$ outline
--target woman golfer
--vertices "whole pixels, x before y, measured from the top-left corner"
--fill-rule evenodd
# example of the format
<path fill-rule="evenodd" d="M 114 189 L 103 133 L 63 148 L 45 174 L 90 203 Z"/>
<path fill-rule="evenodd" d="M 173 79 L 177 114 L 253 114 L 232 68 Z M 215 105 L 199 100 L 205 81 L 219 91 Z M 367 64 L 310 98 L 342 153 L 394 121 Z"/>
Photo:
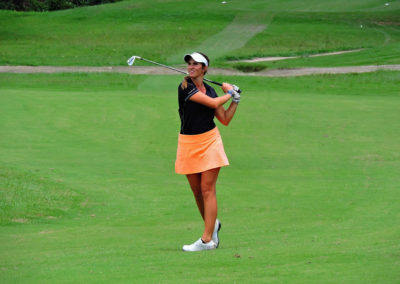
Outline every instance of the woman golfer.
<path fill-rule="evenodd" d="M 230 84 L 223 83 L 222 89 L 226 95 L 218 97 L 214 89 L 202 81 L 209 65 L 209 58 L 201 53 L 196 52 L 185 55 L 184 59 L 187 63 L 187 70 L 189 74 L 178 87 L 179 114 L 181 121 L 181 128 L 178 141 L 177 156 L 175 166 L 176 173 L 186 175 L 201 215 L 204 221 L 204 231 L 202 236 L 192 244 L 183 246 L 183 251 L 195 251 L 215 249 L 219 246 L 218 232 L 222 225 L 217 218 L 216 182 L 221 167 L 229 165 L 223 146 L 220 134 L 213 120 L 215 116 L 224 125 L 228 125 L 234 115 L 240 100 L 240 94 L 235 92 Z M 227 110 L 222 106 L 233 97 L 233 99 Z"/>

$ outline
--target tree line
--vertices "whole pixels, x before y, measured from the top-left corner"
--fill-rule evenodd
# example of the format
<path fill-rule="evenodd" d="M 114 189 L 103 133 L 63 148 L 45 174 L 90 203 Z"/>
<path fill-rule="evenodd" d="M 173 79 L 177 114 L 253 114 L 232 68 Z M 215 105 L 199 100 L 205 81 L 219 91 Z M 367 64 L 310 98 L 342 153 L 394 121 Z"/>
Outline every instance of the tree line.
<path fill-rule="evenodd" d="M 81 6 L 85 6 L 96 5 L 121 1 L 122 0 L 0 0 L 0 9 L 12 10 L 21 11 L 50 11 L 68 9 Z"/>

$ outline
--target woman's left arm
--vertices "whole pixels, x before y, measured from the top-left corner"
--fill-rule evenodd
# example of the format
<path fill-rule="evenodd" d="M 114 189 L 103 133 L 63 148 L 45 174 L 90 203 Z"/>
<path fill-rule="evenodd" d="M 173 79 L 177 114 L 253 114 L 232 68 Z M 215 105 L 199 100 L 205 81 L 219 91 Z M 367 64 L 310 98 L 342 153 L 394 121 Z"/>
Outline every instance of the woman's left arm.
<path fill-rule="evenodd" d="M 215 115 L 220 122 L 224 125 L 226 126 L 229 125 L 229 124 L 233 117 L 236 111 L 238 104 L 238 103 L 232 101 L 227 110 L 225 110 L 225 109 L 222 105 L 215 109 Z"/>

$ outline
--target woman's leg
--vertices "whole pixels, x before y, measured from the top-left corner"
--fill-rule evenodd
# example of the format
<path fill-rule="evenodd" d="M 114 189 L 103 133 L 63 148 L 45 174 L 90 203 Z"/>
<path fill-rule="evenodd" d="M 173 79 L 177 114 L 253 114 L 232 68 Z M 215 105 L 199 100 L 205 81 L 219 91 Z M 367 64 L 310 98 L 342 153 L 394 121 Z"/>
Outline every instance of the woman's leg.
<path fill-rule="evenodd" d="M 195 173 L 197 174 L 190 174 L 186 175 L 191 188 L 199 210 L 201 215 L 204 221 L 204 205 L 202 192 L 201 187 L 201 174 L 199 173 Z"/>
<path fill-rule="evenodd" d="M 203 196 L 203 208 L 204 206 L 203 214 L 203 218 L 205 223 L 205 227 L 204 232 L 202 236 L 202 240 L 206 242 L 211 241 L 214 230 L 216 220 L 217 216 L 217 209 L 216 188 L 216 184 L 220 168 L 215 168 L 201 173 L 201 179 L 200 179 L 202 198 Z"/>

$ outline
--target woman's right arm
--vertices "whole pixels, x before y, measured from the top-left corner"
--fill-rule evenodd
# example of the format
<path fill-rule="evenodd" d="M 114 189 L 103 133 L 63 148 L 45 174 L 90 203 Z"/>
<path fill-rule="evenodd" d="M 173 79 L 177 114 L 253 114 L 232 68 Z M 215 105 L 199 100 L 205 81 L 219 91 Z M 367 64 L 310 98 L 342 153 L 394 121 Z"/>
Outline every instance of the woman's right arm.
<path fill-rule="evenodd" d="M 190 100 L 195 102 L 206 106 L 213 109 L 217 109 L 220 106 L 226 103 L 231 97 L 231 95 L 230 94 L 226 94 L 222 96 L 214 98 L 212 98 L 208 96 L 202 92 L 199 91 L 191 97 L 190 96 Z"/>
<path fill-rule="evenodd" d="M 216 109 L 227 102 L 231 98 L 231 94 L 226 94 L 222 96 L 214 98 L 212 98 L 200 91 L 199 91 L 189 98 L 191 99 L 190 100 L 201 104 L 206 106 L 210 108 Z M 227 91 L 232 89 L 232 86 L 224 82 L 222 88 L 225 93 L 227 92 Z"/>

